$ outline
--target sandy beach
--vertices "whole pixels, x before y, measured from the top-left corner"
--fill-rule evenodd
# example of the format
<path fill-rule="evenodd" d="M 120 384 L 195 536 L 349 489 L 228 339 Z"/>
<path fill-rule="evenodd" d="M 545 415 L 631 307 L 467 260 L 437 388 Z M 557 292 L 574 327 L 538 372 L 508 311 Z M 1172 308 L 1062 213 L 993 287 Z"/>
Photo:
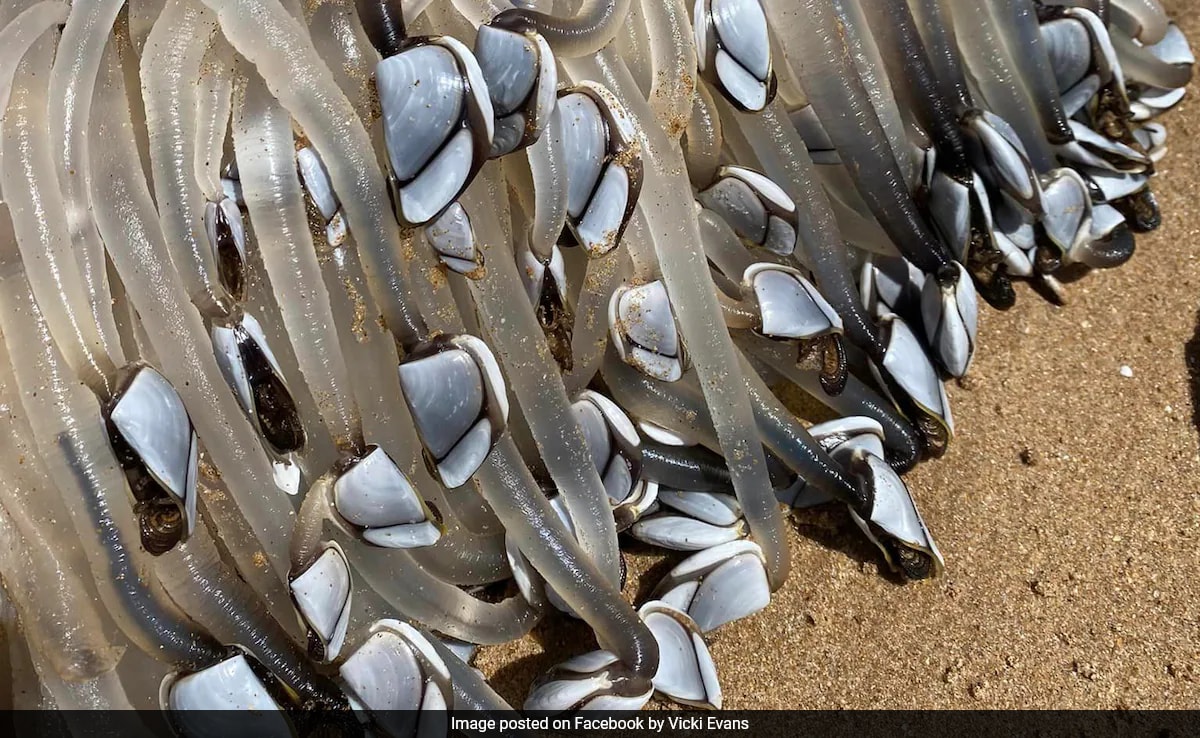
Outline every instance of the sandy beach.
<path fill-rule="evenodd" d="M 1115 271 L 1091 273 L 1068 286 L 1069 305 L 1055 306 L 1021 283 L 1016 307 L 1004 313 L 981 307 L 980 346 L 967 380 L 949 385 L 958 434 L 945 458 L 924 464 L 906 477 L 947 561 L 946 575 L 932 581 L 903 585 L 881 571 L 879 558 L 840 511 L 800 515 L 792 525 L 793 574 L 765 612 L 721 629 L 710 641 L 728 708 L 1195 708 L 1200 700 L 1200 587 L 1196 574 L 1200 532 L 1200 329 L 1197 322 L 1200 280 L 1200 90 L 1194 84 L 1189 98 L 1166 118 L 1170 148 L 1154 184 L 1165 220 L 1158 232 L 1140 237 L 1133 260 Z M 588 629 L 555 617 L 517 644 L 484 650 L 477 663 L 515 706 L 520 704 L 532 679 L 556 662 L 590 647 Z M 644 596 L 673 560 L 635 548 L 628 593 Z M 1200 0 L 1166 2 L 1194 42 L 1200 39 Z"/>

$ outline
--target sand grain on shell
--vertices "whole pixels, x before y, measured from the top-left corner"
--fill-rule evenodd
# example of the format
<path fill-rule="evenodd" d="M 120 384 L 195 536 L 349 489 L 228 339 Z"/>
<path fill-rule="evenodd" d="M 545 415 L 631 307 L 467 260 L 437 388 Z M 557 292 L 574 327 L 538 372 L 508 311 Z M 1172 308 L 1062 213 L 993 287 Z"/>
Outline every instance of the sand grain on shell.
<path fill-rule="evenodd" d="M 1200 450 L 1196 421 L 1200 383 L 1200 88 L 1193 84 L 1187 101 L 1166 117 L 1170 149 L 1154 182 L 1165 221 L 1158 233 L 1141 237 L 1131 263 L 1068 285 L 1070 305 L 1055 308 L 1023 285 L 1012 311 L 981 310 L 980 349 L 966 384 L 949 387 L 959 434 L 945 457 L 906 476 L 947 560 L 947 574 L 934 582 L 900 585 L 878 572 L 878 560 L 842 513 L 806 514 L 792 528 L 793 574 L 765 612 L 725 627 L 709 639 L 728 708 L 1194 708 L 1200 699 Z M 484 649 L 477 663 L 506 698 L 519 707 L 533 678 L 591 642 L 587 627 L 554 617 L 529 637 L 504 647 Z M 629 594 L 644 598 L 669 567 L 646 547 L 631 548 Z M 1200 0 L 1165 2 L 1194 43 L 1200 43 Z"/>

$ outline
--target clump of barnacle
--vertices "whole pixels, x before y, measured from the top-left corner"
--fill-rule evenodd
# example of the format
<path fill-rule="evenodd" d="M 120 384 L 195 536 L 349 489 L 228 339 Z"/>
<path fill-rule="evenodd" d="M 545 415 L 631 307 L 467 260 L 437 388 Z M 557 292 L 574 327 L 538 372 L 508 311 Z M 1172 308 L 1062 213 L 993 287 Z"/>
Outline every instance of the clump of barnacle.
<path fill-rule="evenodd" d="M 1161 221 L 1150 183 L 1167 137 L 1156 117 L 1180 100 L 1194 61 L 1186 40 L 1154 0 L 1054 3 L 1031 0 L 585 0 L 574 8 L 498 0 L 185 0 L 132 4 L 16 1 L 0 9 L 0 405 L 0 577 L 37 673 L 23 673 L 60 709 L 162 706 L 181 735 L 220 730 L 220 709 L 252 709 L 262 731 L 303 733 L 350 725 L 348 709 L 386 736 L 445 731 L 444 709 L 510 709 L 468 663 L 475 647 L 514 640 L 557 611 L 586 622 L 596 639 L 536 682 L 525 709 L 639 708 L 654 696 L 708 709 L 723 704 L 707 634 L 765 608 L 790 571 L 784 512 L 840 503 L 890 568 L 911 581 L 938 575 L 944 560 L 901 474 L 951 444 L 955 426 L 942 378 L 967 374 L 978 343 L 978 297 L 1003 310 L 1025 277 L 1065 300 L 1060 267 L 1114 268 L 1132 256 L 1135 236 Z M 623 599 L 622 534 L 680 557 L 639 608 Z M 774 394 L 792 383 L 828 407 L 837 419 L 811 426 Z"/>

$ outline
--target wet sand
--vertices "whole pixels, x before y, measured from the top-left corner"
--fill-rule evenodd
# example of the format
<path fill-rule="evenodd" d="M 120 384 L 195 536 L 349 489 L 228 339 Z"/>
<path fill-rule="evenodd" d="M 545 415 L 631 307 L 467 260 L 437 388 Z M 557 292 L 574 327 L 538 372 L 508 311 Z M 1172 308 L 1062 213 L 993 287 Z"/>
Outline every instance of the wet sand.
<path fill-rule="evenodd" d="M 723 628 L 710 640 L 728 708 L 1195 708 L 1200 702 L 1200 581 L 1195 574 L 1200 537 L 1200 332 L 1197 321 L 1200 285 L 1200 91 L 1194 84 L 1188 99 L 1167 117 L 1170 150 L 1154 183 L 1165 220 L 1158 232 L 1139 238 L 1136 256 L 1119 270 L 1093 273 L 1068 286 L 1069 305 L 1053 306 L 1022 283 L 1016 308 L 1004 313 L 982 308 L 979 351 L 967 380 L 949 387 L 958 434 L 945 458 L 922 465 L 906 477 L 947 561 L 946 574 L 934 581 L 902 585 L 879 571 L 879 560 L 843 513 L 805 514 L 792 527 L 793 574 L 765 612 Z M 555 662 L 591 647 L 587 629 L 556 618 L 522 642 L 482 652 L 478 664 L 515 706 L 521 703 L 531 680 Z M 645 595 L 668 566 L 644 548 L 628 558 L 635 576 L 628 593 Z M 1193 41 L 1200 40 L 1200 0 L 1166 2 Z"/>

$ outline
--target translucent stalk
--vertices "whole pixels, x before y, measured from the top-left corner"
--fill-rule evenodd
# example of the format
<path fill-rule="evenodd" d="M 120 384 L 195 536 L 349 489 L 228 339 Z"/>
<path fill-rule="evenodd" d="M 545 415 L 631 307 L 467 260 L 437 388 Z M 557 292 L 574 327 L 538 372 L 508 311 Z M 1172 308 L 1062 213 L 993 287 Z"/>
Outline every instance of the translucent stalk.
<path fill-rule="evenodd" d="M 128 0 L 129 10 L 129 32 L 134 50 L 139 57 L 143 52 L 144 46 L 154 24 L 164 8 L 166 0 Z"/>
<path fill-rule="evenodd" d="M 7 588 L 24 614 L 33 617 L 23 617 L 24 630 L 32 648 L 45 657 L 54 674 L 61 678 L 80 681 L 93 679 L 113 671 L 124 650 L 114 646 L 105 638 L 103 621 L 78 577 L 56 556 L 53 544 L 21 506 L 17 490 L 5 480 L 0 482 L 0 539 L 9 539 L 13 546 L 0 546 L 0 568 Z"/>
<path fill-rule="evenodd" d="M 625 22 L 632 0 L 583 0 L 573 14 L 562 16 L 531 10 L 517 9 L 512 11 L 532 24 L 551 46 L 557 56 L 561 58 L 572 58 L 585 57 L 596 53 L 609 44 Z"/>
<path fill-rule="evenodd" d="M 50 125 L 50 139 L 66 209 L 66 221 L 81 276 L 87 287 L 92 319 L 96 326 L 105 351 L 117 366 L 125 363 L 113 315 L 103 244 L 90 213 L 89 187 L 90 169 L 87 132 L 97 75 L 104 49 L 124 0 L 98 0 L 90 3 L 77 3 L 69 17 L 58 46 L 49 82 L 47 119 Z"/>
<path fill-rule="evenodd" d="M 349 375 L 339 342 L 337 329 L 314 246 L 296 165 L 291 119 L 260 81 L 248 80 L 239 91 L 239 105 L 234 121 L 234 140 L 244 199 L 250 215 L 263 263 L 271 280 L 287 336 L 305 380 L 325 424 L 339 449 L 344 451 L 362 447 L 362 422 L 351 390 Z"/>
<path fill-rule="evenodd" d="M 859 0 L 834 0 L 845 32 L 845 39 L 860 80 L 870 98 L 872 106 L 887 139 L 891 153 L 898 164 L 910 188 L 914 186 L 919 173 L 906 130 L 906 124 L 893 93 L 892 82 L 887 74 L 879 47 L 871 32 Z"/>
<path fill-rule="evenodd" d="M 364 126 L 369 128 L 380 115 L 376 101 L 374 70 L 379 61 L 379 56 L 364 33 L 363 24 L 356 23 L 356 16 L 349 8 L 355 4 L 347 0 L 335 0 L 321 4 L 312 14 L 309 26 L 314 47 L 329 68 L 336 82 L 357 112 Z M 375 5 L 400 5 L 399 0 L 365 0 Z M 406 0 L 403 4 L 405 13 L 412 7 L 413 3 Z"/>
<path fill-rule="evenodd" d="M 468 710 L 498 713 L 510 712 L 514 709 L 494 691 L 480 672 L 461 661 L 439 638 L 428 632 L 422 633 L 445 663 L 451 678 L 455 697 L 453 709 L 460 711 Z"/>
<path fill-rule="evenodd" d="M 921 443 L 914 427 L 896 411 L 894 404 L 850 374 L 845 387 L 839 395 L 828 395 L 821 386 L 818 371 L 799 367 L 795 361 L 794 349 L 745 332 L 737 337 L 738 343 L 748 349 L 752 356 L 761 360 L 785 378 L 803 389 L 812 397 L 842 416 L 865 416 L 877 420 L 884 429 L 888 460 L 898 471 L 906 471 L 916 464 L 921 452 Z"/>
<path fill-rule="evenodd" d="M 1040 23 L 1033 3 L 1016 0 L 991 0 L 989 7 L 993 21 L 1023 90 L 1030 99 L 1043 131 L 1052 144 L 1065 144 L 1075 139 L 1065 112 L 1053 68 L 1041 35 Z M 1182 80 L 1185 85 L 1190 74 Z"/>
<path fill-rule="evenodd" d="M 11 499 L 12 505 L 19 506 L 32 523 L 48 531 L 62 531 L 61 522 L 66 519 L 68 513 L 55 488 L 36 449 L 24 410 L 20 402 L 18 390 L 6 346 L 0 340 L 0 404 L 5 410 L 6 422 L 0 425 L 0 477 L 11 485 L 16 497 Z M 88 564 L 78 539 L 66 532 L 54 537 L 54 553 L 65 568 L 77 572 L 86 571 Z M 6 216 L 4 210 L 0 207 L 0 220 Z"/>
<path fill-rule="evenodd" d="M 525 557 L 574 612 L 592 627 L 602 648 L 615 653 L 627 667 L 640 676 L 651 677 L 657 672 L 659 654 L 656 640 L 633 610 L 576 544 L 532 478 L 510 437 L 506 435 L 496 445 L 478 475 L 482 492 Z"/>
<path fill-rule="evenodd" d="M 142 93 L 145 106 L 155 197 L 166 242 L 171 249 L 173 262 L 193 302 L 206 315 L 222 315 L 226 310 L 227 294 L 218 279 L 215 258 L 204 228 L 204 199 L 194 173 L 196 137 L 196 83 L 209 38 L 216 28 L 216 16 L 196 0 L 168 0 L 148 38 L 141 62 Z"/>
<path fill-rule="evenodd" d="M 28 524 L 22 526 L 0 504 L 0 576 L 17 613 L 40 681 L 60 710 L 113 709 L 132 709 L 113 668 L 123 651 L 108 644 L 101 633 L 99 614 L 83 596 L 78 581 L 70 572 L 61 570 L 45 553 L 39 554 L 37 547 L 46 543 Z M 63 715 L 70 722 L 79 718 Z"/>
<path fill-rule="evenodd" d="M 834 11 L 831 0 L 764 0 L 764 7 L 774 32 L 780 36 L 814 108 L 861 196 L 891 239 L 914 264 L 927 273 L 935 274 L 951 265 L 948 252 L 925 221 L 910 193 L 903 166 L 892 153 L 885 130 L 874 110 L 870 96 L 857 74 L 850 56 L 849 32 Z"/>
<path fill-rule="evenodd" d="M 606 355 L 602 373 L 605 384 L 618 404 L 634 417 L 656 423 L 719 453 L 720 447 L 707 407 L 693 403 L 689 398 L 667 388 L 666 384 L 652 379 L 624 363 L 611 349 Z"/>
<path fill-rule="evenodd" d="M 955 113 L 960 114 L 975 106 L 968 86 L 952 23 L 942 9 L 939 0 L 908 0 L 915 24 L 929 52 L 929 57 L 936 81 L 944 96 L 955 108 Z"/>
<path fill-rule="evenodd" d="M 19 68 L 6 115 L 3 120 L 4 188 L 27 275 L 53 333 L 68 363 L 88 385 L 105 397 L 112 391 L 111 380 L 116 368 L 108 356 L 92 315 L 92 305 L 72 247 L 67 225 L 66 207 L 60 190 L 50 142 L 46 112 L 48 94 L 47 87 L 54 44 L 53 34 L 43 36 Z"/>
<path fill-rule="evenodd" d="M 489 166 L 480 178 L 481 186 L 470 188 L 461 201 L 472 219 L 489 274 L 471 284 L 485 329 L 505 369 L 510 391 L 516 396 L 548 472 L 562 494 L 582 547 L 613 584 L 618 583 L 621 569 L 614 522 L 608 497 L 577 422 L 559 372 L 529 301 L 512 299 L 523 288 L 511 251 L 494 213 L 501 203 L 488 194 L 483 185 L 495 175 L 495 166 Z"/>
<path fill-rule="evenodd" d="M 214 36 L 210 44 L 200 67 L 200 78 L 196 90 L 196 143 L 194 149 L 195 179 L 199 182 L 202 194 L 207 201 L 217 202 L 225 195 L 221 180 L 221 168 L 230 121 L 234 67 L 231 49 L 221 36 Z M 244 171 L 240 176 L 245 181 Z"/>
<path fill-rule="evenodd" d="M 886 348 L 878 328 L 861 303 L 849 256 L 827 196 L 820 186 L 820 178 L 803 142 L 778 104 L 773 104 L 759 115 L 738 116 L 737 120 L 768 176 L 784 190 L 796 205 L 799 225 L 797 246 L 804 251 L 804 263 L 812 269 L 821 293 L 842 317 L 847 336 L 874 360 L 881 361 Z"/>
<path fill-rule="evenodd" d="M 4 111 L 8 105 L 14 77 L 19 64 L 33 44 L 49 30 L 66 21 L 70 7 L 67 3 L 47 0 L 33 5 L 27 8 L 15 18 L 0 28 L 0 111 Z"/>
<path fill-rule="evenodd" d="M 860 512 L 864 511 L 867 501 L 861 488 L 846 474 L 845 470 L 826 453 L 803 425 L 778 399 L 750 364 L 743 357 L 742 362 L 750 396 L 755 407 L 755 417 L 763 442 L 791 469 L 816 488 L 846 503 Z"/>
<path fill-rule="evenodd" d="M 161 369 L 182 398 L 201 439 L 255 537 L 225 541 L 243 576 L 262 594 L 275 613 L 291 608 L 281 586 L 287 571 L 286 547 L 294 513 L 285 494 L 274 485 L 272 468 L 259 439 L 218 368 L 205 327 L 173 267 L 154 204 L 139 165 L 123 89 L 123 80 L 114 64 L 108 63 L 102 74 L 91 135 L 105 145 L 92 147 L 93 195 L 100 232 L 132 302 L 161 361 Z"/>
<path fill-rule="evenodd" d="M 650 107 L 656 113 L 657 122 L 670 140 L 677 140 L 686 129 L 693 110 L 693 97 L 696 84 L 697 54 L 693 39 L 692 26 L 683 0 L 650 0 L 639 3 L 645 19 L 654 71 L 649 99 Z"/>
<path fill-rule="evenodd" d="M 685 132 L 686 139 L 685 156 L 688 172 L 692 182 L 697 188 L 703 188 L 712 183 L 721 158 L 723 141 L 721 122 L 711 95 L 706 85 L 699 85 L 694 96 L 692 110 Z"/>
<path fill-rule="evenodd" d="M 475 477 L 480 492 L 504 528 L 537 571 L 574 611 L 594 629 L 602 646 L 619 656 L 625 665 L 642 677 L 651 677 L 657 669 L 657 646 L 653 636 L 568 531 L 545 497 L 523 461 L 510 432 L 502 435 Z M 424 302 L 431 324 L 435 315 L 440 322 L 437 328 L 453 333 L 462 333 L 463 323 L 444 280 L 426 280 L 434 289 Z M 428 248 L 418 251 L 418 258 L 429 262 L 433 257 Z M 481 179 L 473 189 L 478 189 L 486 179 Z M 494 191 L 488 194 L 494 201 L 498 194 Z"/>
<path fill-rule="evenodd" d="M 1057 166 L 1057 161 L 1030 101 L 1016 77 L 1002 41 L 999 37 L 984 0 L 964 0 L 960 3 L 941 0 L 943 14 L 952 19 L 959 48 L 970 83 L 976 88 L 980 102 L 1011 125 L 1017 133 L 1034 168 L 1040 172 L 1046 172 Z"/>
<path fill-rule="evenodd" d="M 609 341 L 607 309 L 612 292 L 633 272 L 626 248 L 617 248 L 600 258 L 588 260 L 580 294 L 576 303 L 571 348 L 573 363 L 570 371 L 563 373 L 563 380 L 568 396 L 573 397 L 588 385 L 599 370 Z M 631 228 L 627 230 L 623 243 L 629 242 Z"/>

